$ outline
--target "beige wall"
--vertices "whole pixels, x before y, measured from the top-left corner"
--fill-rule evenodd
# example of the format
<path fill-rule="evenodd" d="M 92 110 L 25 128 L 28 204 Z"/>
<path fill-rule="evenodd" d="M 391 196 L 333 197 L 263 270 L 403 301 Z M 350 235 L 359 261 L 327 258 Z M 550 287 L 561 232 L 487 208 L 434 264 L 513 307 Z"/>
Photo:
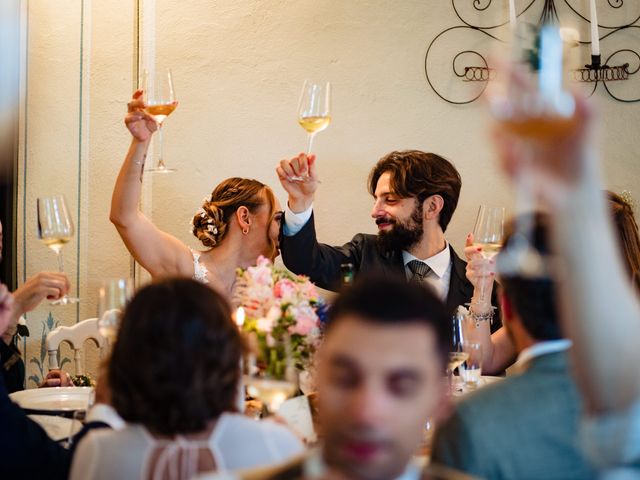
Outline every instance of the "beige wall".
<path fill-rule="evenodd" d="M 333 124 L 314 141 L 321 183 L 316 204 L 318 231 L 322 240 L 341 244 L 356 232 L 374 232 L 365 180 L 376 159 L 393 149 L 416 148 L 439 153 L 454 161 L 463 176 L 463 195 L 447 236 L 457 249 L 461 247 L 480 203 L 511 205 L 511 193 L 497 171 L 487 135 L 489 118 L 481 102 L 465 106 L 448 105 L 431 91 L 424 77 L 424 58 L 428 42 L 443 29 L 459 24 L 449 2 L 414 0 L 361 1 L 351 0 L 189 0 L 141 0 L 141 56 L 158 67 L 171 66 L 180 106 L 165 124 L 165 157 L 178 172 L 170 176 L 146 177 L 145 209 L 152 207 L 152 219 L 162 228 L 195 246 L 195 240 L 188 232 L 188 221 L 203 199 L 221 179 L 234 175 L 255 177 L 273 186 L 283 202 L 285 198 L 274 171 L 275 162 L 305 149 L 305 136 L 295 119 L 299 90 L 304 78 L 325 78 L 334 82 Z M 135 28 L 133 0 L 84 1 L 83 89 L 80 93 L 80 2 L 30 1 L 27 92 L 23 107 L 22 176 L 26 175 L 26 188 L 19 196 L 26 199 L 26 275 L 55 266 L 54 256 L 35 240 L 35 196 L 46 191 L 65 191 L 75 211 L 80 198 L 80 244 L 73 243 L 65 250 L 68 271 L 83 300 L 77 312 L 73 307 L 41 308 L 28 318 L 33 337 L 28 344 L 26 358 L 39 357 L 41 324 L 49 312 L 63 324 L 94 315 L 96 291 L 100 278 L 129 274 L 130 260 L 107 219 L 111 188 L 129 139 L 121 121 L 134 81 Z M 608 185 L 615 190 L 629 189 L 638 197 L 640 167 L 635 159 L 640 140 L 636 133 L 640 112 L 638 105 L 614 102 L 600 89 L 594 97 L 603 113 L 603 147 Z M 454 35 L 439 46 L 443 53 L 485 47 L 477 35 Z M 450 68 L 451 55 L 434 58 L 434 74 L 442 79 L 445 91 L 454 92 L 467 86 L 445 75 Z M 471 17 L 506 20 L 505 2 L 494 1 L 485 13 L 470 12 Z M 623 14 L 631 18 L 639 7 L 626 1 Z M 640 36 L 626 33 L 627 41 L 638 47 Z M 603 51 L 615 47 L 617 39 L 602 42 Z M 638 90 L 637 80 L 617 88 Z M 80 246 L 79 276 L 76 258 Z"/>

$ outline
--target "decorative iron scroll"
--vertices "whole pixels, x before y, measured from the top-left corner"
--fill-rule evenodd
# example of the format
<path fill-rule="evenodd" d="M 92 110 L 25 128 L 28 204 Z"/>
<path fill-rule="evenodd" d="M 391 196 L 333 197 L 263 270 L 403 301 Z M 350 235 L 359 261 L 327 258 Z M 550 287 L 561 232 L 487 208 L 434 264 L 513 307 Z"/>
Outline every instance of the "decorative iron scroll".
<path fill-rule="evenodd" d="M 494 0 L 451 0 L 451 6 L 461 25 L 452 26 L 437 34 L 428 45 L 425 57 L 425 76 L 430 87 L 439 97 L 449 103 L 461 105 L 471 103 L 478 99 L 487 87 L 488 82 L 495 78 L 495 71 L 487 62 L 486 55 L 473 48 L 464 49 L 454 54 L 451 63 L 452 79 L 460 80 L 468 85 L 479 85 L 471 90 L 467 98 L 454 98 L 449 90 L 451 85 L 438 86 L 428 62 L 434 57 L 434 46 L 453 32 L 470 32 L 481 35 L 492 42 L 504 42 L 510 33 L 502 27 L 508 27 L 509 21 L 484 25 L 480 24 L 481 20 L 472 21 L 464 16 L 458 5 L 465 3 L 469 11 L 469 4 L 476 12 L 483 13 L 479 17 L 486 16 Z M 592 57 L 592 63 L 572 72 L 574 81 L 593 85 L 592 96 L 600 84 L 613 99 L 623 102 L 640 102 L 640 96 L 636 98 L 623 98 L 612 91 L 608 83 L 640 78 L 634 76 L 640 69 L 640 54 L 632 48 L 623 48 L 612 52 L 602 64 L 600 57 Z M 530 0 L 516 16 L 520 18 L 537 4 L 543 2 L 538 24 L 549 22 L 560 22 L 555 0 Z M 633 21 L 618 25 L 607 25 L 599 22 L 599 29 L 610 30 L 600 38 L 601 43 L 619 32 L 628 32 L 633 29 L 640 29 L 640 14 Z M 569 12 L 575 15 L 581 21 L 589 23 L 588 19 L 572 6 L 569 0 L 564 0 Z M 619 9 L 624 6 L 624 0 L 607 0 L 608 6 L 613 9 Z M 591 41 L 579 41 L 580 49 L 591 45 Z"/>

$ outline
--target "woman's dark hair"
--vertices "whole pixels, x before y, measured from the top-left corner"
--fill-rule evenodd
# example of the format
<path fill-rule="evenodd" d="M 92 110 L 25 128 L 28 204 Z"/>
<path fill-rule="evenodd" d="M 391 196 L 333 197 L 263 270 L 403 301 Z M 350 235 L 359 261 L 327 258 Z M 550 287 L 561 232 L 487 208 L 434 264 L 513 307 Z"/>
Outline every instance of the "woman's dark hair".
<path fill-rule="evenodd" d="M 430 196 L 439 195 L 443 198 L 444 204 L 439 216 L 439 225 L 445 232 L 457 206 L 461 188 L 461 178 L 459 173 L 449 161 L 435 154 L 414 150 L 391 152 L 379 160 L 369 175 L 368 186 L 370 194 L 374 195 L 379 178 L 386 172 L 390 172 L 390 186 L 393 192 L 403 198 L 415 197 L 420 204 Z"/>
<path fill-rule="evenodd" d="M 113 406 L 124 420 L 142 424 L 153 433 L 169 435 L 202 431 L 210 420 L 215 419 L 224 412 L 235 411 L 243 343 L 239 332 L 231 317 L 230 306 L 224 298 L 210 288 L 190 279 L 170 279 L 142 288 L 131 301 L 124 312 L 118 338 L 114 346 L 108 370 L 108 379 L 111 390 Z"/>

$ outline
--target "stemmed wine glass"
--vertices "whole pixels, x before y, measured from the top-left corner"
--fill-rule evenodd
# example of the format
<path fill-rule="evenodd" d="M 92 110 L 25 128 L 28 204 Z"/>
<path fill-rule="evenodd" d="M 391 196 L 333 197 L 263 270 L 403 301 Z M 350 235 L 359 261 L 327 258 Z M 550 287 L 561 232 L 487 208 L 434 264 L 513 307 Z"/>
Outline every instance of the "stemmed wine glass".
<path fill-rule="evenodd" d="M 38 235 L 39 239 L 56 253 L 58 261 L 59 272 L 64 273 L 63 259 L 61 250 L 64 245 L 70 241 L 74 233 L 74 228 L 64 195 L 55 195 L 53 196 L 41 197 L 37 199 L 37 213 Z M 53 305 L 63 305 L 80 302 L 78 298 L 66 295 L 50 303 Z"/>
<path fill-rule="evenodd" d="M 313 82 L 305 79 L 300 97 L 298 109 L 298 122 L 308 135 L 307 155 L 311 154 L 313 139 L 317 133 L 326 129 L 331 121 L 331 82 Z M 291 181 L 308 181 L 308 176 L 293 176 L 288 179 Z"/>
<path fill-rule="evenodd" d="M 564 68 L 570 47 L 576 45 L 577 32 L 569 29 L 561 29 L 555 25 L 547 24 L 536 26 L 520 23 L 514 34 L 511 44 L 510 65 L 503 65 L 496 81 L 491 82 L 486 94 L 491 112 L 503 129 L 535 141 L 559 136 L 575 127 L 573 116 L 575 108 L 573 97 L 563 89 L 563 77 L 570 68 Z M 527 277 L 538 277 L 547 275 L 545 264 L 541 256 L 531 245 L 531 234 L 533 227 L 533 212 L 537 206 L 532 182 L 531 167 L 535 153 L 529 151 L 527 156 L 519 158 L 520 168 L 516 178 L 516 220 L 510 247 L 498 260 L 498 269 L 503 275 L 517 274 Z M 537 89 L 532 89 L 526 78 L 537 74 Z"/>
<path fill-rule="evenodd" d="M 504 230 L 505 209 L 502 207 L 488 207 L 480 204 L 474 228 L 474 245 L 481 248 L 480 252 L 484 259 L 490 259 L 497 255 L 502 247 Z M 485 279 L 483 278 L 480 284 L 480 301 L 485 302 Z"/>
<path fill-rule="evenodd" d="M 127 278 L 113 279 L 103 282 L 99 289 L 98 316 L 98 327 L 100 332 L 108 341 L 112 346 L 117 336 L 123 311 L 127 304 L 134 294 L 134 285 L 132 280 Z"/>
<path fill-rule="evenodd" d="M 256 369 L 255 360 L 246 361 L 247 374 L 244 378 L 248 394 L 252 397 L 261 400 L 268 414 L 275 414 L 285 400 L 295 395 L 298 390 L 298 376 L 293 363 L 291 348 L 291 338 L 285 334 L 282 342 L 270 348 L 260 350 L 269 358 L 261 358 Z M 255 336 L 248 339 L 250 348 L 259 350 L 258 340 Z"/>
<path fill-rule="evenodd" d="M 452 342 L 448 358 L 447 373 L 449 379 L 450 393 L 454 394 L 454 378 L 453 374 L 455 369 L 465 362 L 469 358 L 469 353 L 465 351 L 464 344 L 463 326 L 464 318 L 464 313 L 458 309 L 454 314 L 452 320 Z"/>
<path fill-rule="evenodd" d="M 171 70 L 167 69 L 163 74 L 155 75 L 151 76 L 147 70 L 144 70 L 142 86 L 144 95 L 145 112 L 152 116 L 158 125 L 159 143 L 159 156 L 157 164 L 155 168 L 148 169 L 148 171 L 159 173 L 170 173 L 175 171 L 175 169 L 167 167 L 164 160 L 163 151 L 163 140 L 162 127 L 165 120 L 176 108 L 178 104 L 175 95 Z"/>

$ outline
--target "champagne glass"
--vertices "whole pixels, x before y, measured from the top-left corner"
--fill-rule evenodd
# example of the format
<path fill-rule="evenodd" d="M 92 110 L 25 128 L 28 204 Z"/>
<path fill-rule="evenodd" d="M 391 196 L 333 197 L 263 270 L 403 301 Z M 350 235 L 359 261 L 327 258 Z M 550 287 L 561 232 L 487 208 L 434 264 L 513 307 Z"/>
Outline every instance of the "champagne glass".
<path fill-rule="evenodd" d="M 125 278 L 108 280 L 103 282 L 99 289 L 98 314 L 98 327 L 100 332 L 108 341 L 111 346 L 115 342 L 119 330 L 122 313 L 127 304 L 132 297 L 134 292 L 134 285 L 132 279 Z"/>
<path fill-rule="evenodd" d="M 504 208 L 500 207 L 488 207 L 480 204 L 474 228 L 474 246 L 481 248 L 480 253 L 487 260 L 493 258 L 501 249 L 503 240 L 505 212 Z M 480 284 L 480 302 L 485 303 L 485 290 L 486 278 L 482 278 Z"/>
<path fill-rule="evenodd" d="M 298 122 L 303 129 L 307 132 L 308 136 L 307 155 L 311 155 L 313 140 L 317 133 L 326 129 L 331 121 L 331 86 L 330 82 L 313 82 L 305 79 L 300 97 L 298 109 Z M 304 182 L 308 180 L 308 176 L 292 176 L 288 180 Z"/>
<path fill-rule="evenodd" d="M 248 370 L 245 380 L 248 394 L 252 397 L 261 400 L 268 413 L 275 414 L 285 400 L 295 395 L 298 390 L 298 380 L 291 352 L 291 341 L 289 335 L 285 334 L 282 341 L 270 346 L 253 336 L 249 338 L 250 349 L 259 348 L 262 357 L 258 361 L 257 369 L 252 360 L 246 362 Z"/>
<path fill-rule="evenodd" d="M 143 75 L 143 87 L 145 108 L 145 112 L 152 116 L 158 125 L 159 143 L 159 156 L 157 164 L 155 168 L 148 169 L 148 171 L 159 173 L 170 173 L 175 171 L 175 169 L 167 167 L 164 160 L 163 151 L 163 124 L 166 119 L 176 108 L 178 104 L 176 100 L 173 83 L 171 70 L 168 69 L 161 74 L 152 76 L 146 69 Z"/>
<path fill-rule="evenodd" d="M 38 234 L 39 239 L 56 253 L 58 261 L 59 272 L 64 273 L 63 259 L 61 250 L 63 246 L 70 241 L 74 233 L 74 228 L 64 195 L 55 195 L 53 196 L 41 197 L 37 199 L 37 212 Z M 64 305 L 78 302 L 79 298 L 66 295 L 50 303 L 53 305 Z"/>
<path fill-rule="evenodd" d="M 572 96 L 563 89 L 563 83 L 571 63 L 575 61 L 568 53 L 577 43 L 577 32 L 570 29 L 560 29 L 557 25 L 545 24 L 537 26 L 520 23 L 511 43 L 511 65 L 502 67 L 502 81 L 494 81 L 487 90 L 490 110 L 502 128 L 528 141 L 531 147 L 519 160 L 521 167 L 515 179 L 517 197 L 515 226 L 510 248 L 498 259 L 498 270 L 505 275 L 517 275 L 534 278 L 547 275 L 546 266 L 540 254 L 532 247 L 530 238 L 533 226 L 533 213 L 537 208 L 531 171 L 533 160 L 536 156 L 535 142 L 547 141 L 551 138 L 561 138 L 563 134 L 576 128 L 574 116 L 575 104 Z M 533 88 L 527 78 L 537 76 L 537 87 Z"/>
<path fill-rule="evenodd" d="M 452 343 L 448 357 L 447 370 L 447 374 L 449 379 L 450 393 L 454 394 L 454 370 L 457 368 L 468 359 L 469 355 L 464 349 L 464 339 L 463 330 L 464 314 L 459 308 L 454 315 L 452 321 Z"/>

